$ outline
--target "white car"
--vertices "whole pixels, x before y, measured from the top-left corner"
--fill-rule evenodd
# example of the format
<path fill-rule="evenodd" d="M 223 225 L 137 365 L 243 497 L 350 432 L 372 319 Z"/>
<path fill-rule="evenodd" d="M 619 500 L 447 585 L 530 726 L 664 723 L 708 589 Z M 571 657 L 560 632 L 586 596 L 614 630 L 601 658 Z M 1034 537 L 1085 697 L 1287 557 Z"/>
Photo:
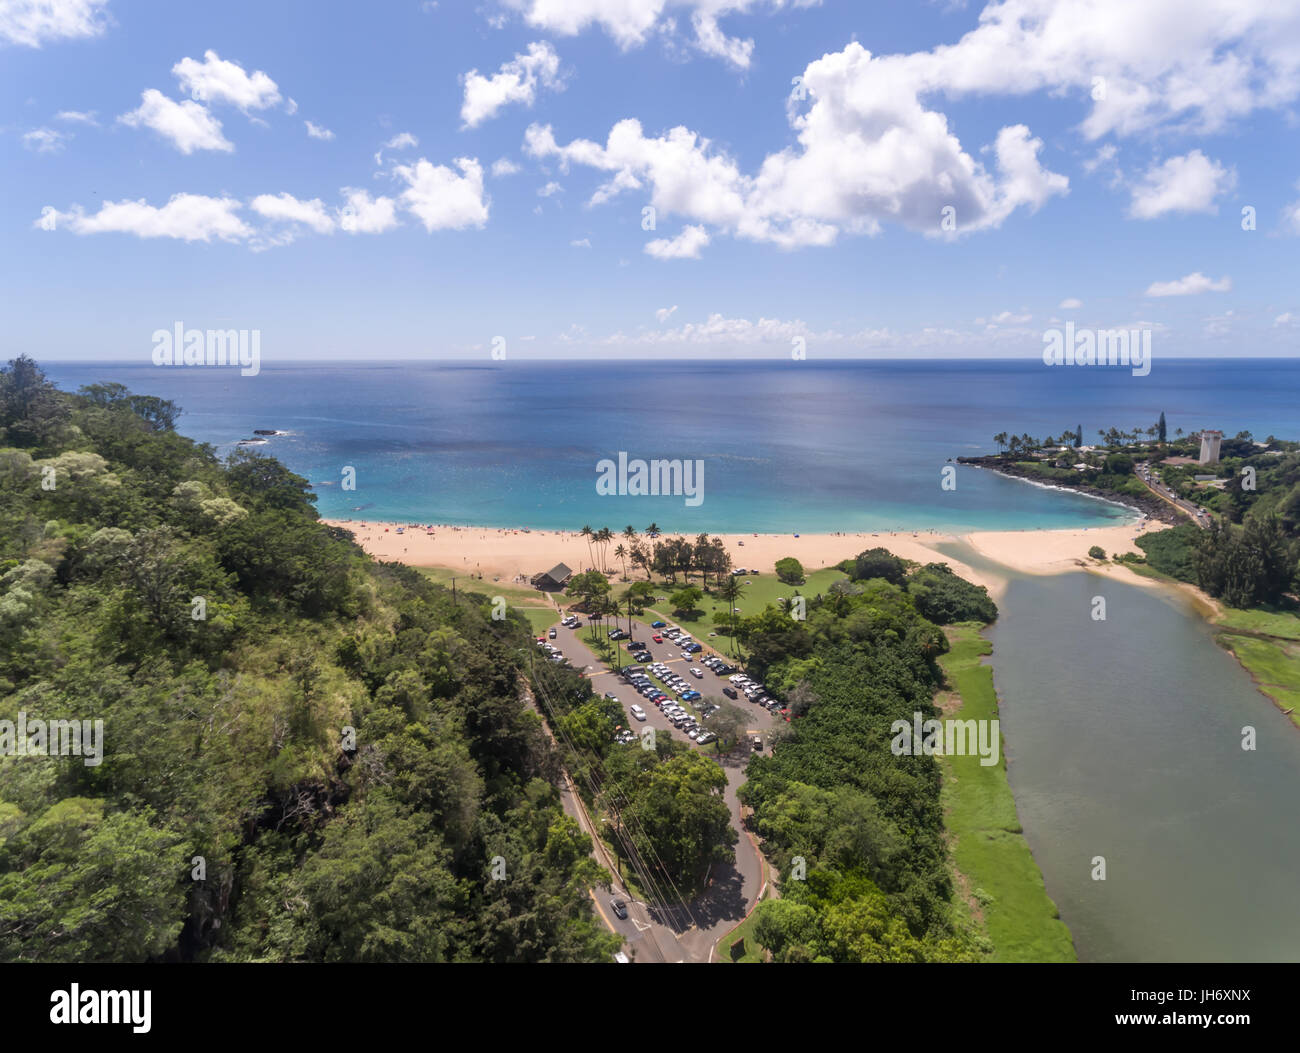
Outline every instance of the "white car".
<path fill-rule="evenodd" d="M 702 679 L 704 675 L 703 670 L 697 667 L 693 667 L 689 670 L 691 674 L 698 679 Z"/>
<path fill-rule="evenodd" d="M 643 708 L 640 705 L 634 704 L 630 706 L 631 715 L 637 720 L 643 722 L 646 720 L 646 714 Z"/>

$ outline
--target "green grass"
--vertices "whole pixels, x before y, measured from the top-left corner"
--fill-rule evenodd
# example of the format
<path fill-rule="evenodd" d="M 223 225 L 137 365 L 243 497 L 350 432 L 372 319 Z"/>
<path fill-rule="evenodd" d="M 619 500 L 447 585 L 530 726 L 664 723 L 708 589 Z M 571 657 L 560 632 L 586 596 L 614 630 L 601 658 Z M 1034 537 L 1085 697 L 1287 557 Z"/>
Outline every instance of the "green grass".
<path fill-rule="evenodd" d="M 783 583 L 772 573 L 745 576 L 740 580 L 748 582 L 736 604 L 744 618 L 755 615 L 769 605 L 775 606 L 780 599 L 792 597 L 796 593 L 809 599 L 826 592 L 833 583 L 847 577 L 835 567 L 809 573 L 804 584 L 796 586 Z M 656 602 L 647 607 L 644 615 L 633 619 L 642 622 L 647 628 L 652 621 L 662 620 L 686 629 L 698 640 L 708 643 L 721 653 L 730 653 L 731 642 L 724 632 L 715 628 L 713 614 L 727 612 L 727 602 L 716 595 L 706 594 L 701 602 L 701 613 L 693 617 L 679 618 L 673 616 L 670 604 Z M 667 597 L 685 585 L 680 582 L 675 585 L 657 581 L 658 594 Z M 718 631 L 718 637 L 710 638 L 708 633 Z M 698 577 L 692 580 L 698 586 Z"/>
<path fill-rule="evenodd" d="M 1284 710 L 1291 709 L 1290 720 L 1300 727 L 1300 643 L 1224 633 L 1219 638 L 1232 652 L 1251 675 L 1259 689 Z"/>
<path fill-rule="evenodd" d="M 1300 614 L 1294 611 L 1272 612 L 1259 609 L 1245 610 L 1226 608 L 1221 616 L 1215 619 L 1215 624 L 1221 627 L 1242 630 L 1249 633 L 1258 633 L 1289 640 L 1300 640 Z"/>
<path fill-rule="evenodd" d="M 442 567 L 417 567 L 417 571 L 435 583 L 449 587 L 455 577 L 457 592 L 485 595 L 490 598 L 503 597 L 507 605 L 527 620 L 535 636 L 544 634 L 549 627 L 558 623 L 560 618 L 547 596 L 540 591 L 527 586 L 470 577 L 464 572 Z"/>
<path fill-rule="evenodd" d="M 720 962 L 753 963 L 758 964 L 764 961 L 763 952 L 754 938 L 753 933 L 757 913 L 752 913 L 749 917 L 723 939 L 718 951 Z"/>
<path fill-rule="evenodd" d="M 515 611 L 529 622 L 535 636 L 544 635 L 549 627 L 559 622 L 560 616 L 551 608 L 516 606 Z"/>
<path fill-rule="evenodd" d="M 999 764 L 983 766 L 978 756 L 941 756 L 943 775 L 942 800 L 947 828 L 953 843 L 952 861 L 967 883 L 983 921 L 977 923 L 992 945 L 991 960 L 1002 962 L 1075 962 L 1077 957 L 1070 934 L 1046 892 L 1042 876 L 1022 832 L 1006 775 L 1005 756 L 1000 750 Z M 979 634 L 979 625 L 967 624 L 950 629 L 951 650 L 939 660 L 952 689 L 961 697 L 960 709 L 945 712 L 944 718 L 986 720 L 999 716 L 991 669 L 980 658 L 993 650 Z"/>

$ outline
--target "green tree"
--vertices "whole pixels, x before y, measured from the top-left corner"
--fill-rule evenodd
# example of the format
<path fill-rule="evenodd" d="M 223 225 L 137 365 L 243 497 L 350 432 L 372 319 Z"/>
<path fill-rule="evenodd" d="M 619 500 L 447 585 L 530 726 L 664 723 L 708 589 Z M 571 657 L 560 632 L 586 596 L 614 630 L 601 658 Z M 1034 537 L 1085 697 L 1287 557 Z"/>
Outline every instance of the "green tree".
<path fill-rule="evenodd" d="M 775 570 L 778 577 L 782 582 L 794 585 L 802 584 L 805 580 L 805 574 L 801 562 L 793 557 L 786 557 L 776 561 Z"/>

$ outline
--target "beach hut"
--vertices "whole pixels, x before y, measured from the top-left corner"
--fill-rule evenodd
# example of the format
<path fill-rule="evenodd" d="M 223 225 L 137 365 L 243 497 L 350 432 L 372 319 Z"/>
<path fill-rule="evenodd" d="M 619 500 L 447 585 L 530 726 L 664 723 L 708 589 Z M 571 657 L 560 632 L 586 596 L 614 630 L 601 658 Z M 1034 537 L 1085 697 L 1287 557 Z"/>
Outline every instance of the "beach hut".
<path fill-rule="evenodd" d="M 548 571 L 535 575 L 530 582 L 537 588 L 547 590 L 555 590 L 562 589 L 571 577 L 573 572 L 565 564 L 560 563 Z"/>

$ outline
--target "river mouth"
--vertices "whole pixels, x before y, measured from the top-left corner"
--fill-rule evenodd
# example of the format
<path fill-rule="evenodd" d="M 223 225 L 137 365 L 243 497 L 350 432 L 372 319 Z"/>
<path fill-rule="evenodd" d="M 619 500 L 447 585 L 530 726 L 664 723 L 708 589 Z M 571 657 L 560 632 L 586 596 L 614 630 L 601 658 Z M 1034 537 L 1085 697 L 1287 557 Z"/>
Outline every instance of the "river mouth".
<path fill-rule="evenodd" d="M 1186 597 L 1169 589 L 1141 587 L 1091 573 L 1021 576 L 991 563 L 960 542 L 941 546 L 945 554 L 1008 578 L 998 621 L 988 630 L 1011 788 L 1026 838 L 1082 961 L 1121 962 L 1295 961 L 1300 954 L 1300 913 L 1294 909 L 1295 875 L 1300 872 L 1300 843 L 1293 812 L 1295 786 L 1300 785 L 1300 736 L 1233 658 L 1215 643 L 1213 631 Z M 1255 750 L 1242 749 L 1246 728 L 1255 728 Z M 1105 603 L 1105 620 L 1093 618 L 1099 596 Z"/>

